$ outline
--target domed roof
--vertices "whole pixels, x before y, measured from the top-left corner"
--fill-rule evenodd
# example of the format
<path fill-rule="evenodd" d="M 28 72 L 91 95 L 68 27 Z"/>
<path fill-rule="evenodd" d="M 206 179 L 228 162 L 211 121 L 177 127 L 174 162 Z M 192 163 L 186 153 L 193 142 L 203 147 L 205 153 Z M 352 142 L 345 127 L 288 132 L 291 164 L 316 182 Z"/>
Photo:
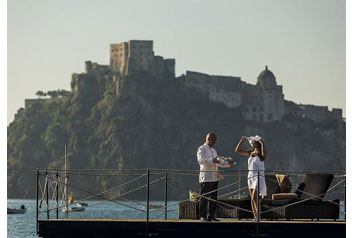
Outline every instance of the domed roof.
<path fill-rule="evenodd" d="M 274 74 L 269 70 L 267 65 L 264 70 L 260 73 L 257 79 L 257 85 L 268 88 L 268 87 L 272 87 L 276 86 L 276 83 Z"/>

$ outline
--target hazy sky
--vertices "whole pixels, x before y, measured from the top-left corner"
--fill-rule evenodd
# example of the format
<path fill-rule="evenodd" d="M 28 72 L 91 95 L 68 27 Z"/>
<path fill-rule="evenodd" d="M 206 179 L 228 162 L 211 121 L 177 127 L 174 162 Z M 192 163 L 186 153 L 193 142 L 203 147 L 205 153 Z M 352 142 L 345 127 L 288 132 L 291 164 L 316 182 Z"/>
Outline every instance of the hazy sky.
<path fill-rule="evenodd" d="M 103 64 L 109 64 L 109 44 L 136 39 L 154 40 L 154 54 L 176 59 L 176 75 L 184 74 L 186 70 L 197 71 L 212 74 L 240 76 L 242 80 L 254 84 L 259 73 L 267 66 L 275 74 L 278 84 L 283 85 L 283 91 L 286 99 L 299 103 L 342 108 L 345 116 L 345 58 L 346 54 L 345 41 L 345 0 L 276 0 L 211 1 L 199 0 L 175 1 L 157 0 L 153 1 L 115 0 L 110 1 L 68 0 L 8 0 L 8 111 L 7 117 L 8 123 L 12 121 L 17 110 L 24 105 L 24 98 L 36 98 L 35 93 L 40 90 L 70 89 L 71 74 L 84 71 L 84 61 L 89 60 Z"/>

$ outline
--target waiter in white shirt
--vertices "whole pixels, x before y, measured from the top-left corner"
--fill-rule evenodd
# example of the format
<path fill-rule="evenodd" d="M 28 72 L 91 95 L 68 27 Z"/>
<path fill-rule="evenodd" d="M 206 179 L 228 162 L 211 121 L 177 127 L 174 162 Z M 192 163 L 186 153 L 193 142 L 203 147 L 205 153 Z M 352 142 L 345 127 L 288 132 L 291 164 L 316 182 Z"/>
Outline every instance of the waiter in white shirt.
<path fill-rule="evenodd" d="M 208 193 L 208 194 L 204 197 L 208 197 L 214 200 L 217 200 L 217 191 L 218 185 L 218 178 L 217 176 L 218 166 L 223 167 L 230 167 L 232 161 L 222 162 L 217 159 L 218 156 L 216 150 L 212 148 L 216 141 L 216 135 L 213 133 L 208 133 L 206 137 L 206 142 L 198 148 L 197 155 L 198 162 L 200 166 L 199 182 L 201 185 L 201 195 Z M 216 202 L 209 200 L 205 198 L 201 197 L 199 204 L 199 212 L 201 217 L 200 220 L 205 221 L 220 221 L 215 218 Z M 208 204 L 209 202 L 209 215 L 207 210 Z M 211 191 L 215 191 L 210 194 Z"/>

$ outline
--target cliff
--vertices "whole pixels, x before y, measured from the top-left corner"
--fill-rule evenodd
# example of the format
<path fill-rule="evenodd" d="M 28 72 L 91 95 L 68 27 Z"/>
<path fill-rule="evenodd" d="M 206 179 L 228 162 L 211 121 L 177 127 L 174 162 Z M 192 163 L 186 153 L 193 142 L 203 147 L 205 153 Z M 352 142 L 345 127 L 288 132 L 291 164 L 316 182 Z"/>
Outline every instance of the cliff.
<path fill-rule="evenodd" d="M 239 110 L 227 108 L 223 103 L 210 102 L 207 97 L 190 88 L 186 87 L 182 79 L 155 78 L 143 73 L 136 73 L 113 80 L 104 78 L 101 74 L 92 75 L 86 79 L 85 91 L 71 94 L 62 100 L 33 103 L 25 109 L 21 116 L 8 126 L 8 161 L 7 165 L 8 177 L 8 198 L 35 198 L 35 168 L 63 168 L 64 160 L 64 144 L 68 145 L 69 168 L 154 168 L 199 169 L 196 157 L 196 149 L 203 143 L 208 132 L 215 132 L 218 137 L 216 148 L 219 154 L 234 157 L 238 163 L 237 168 L 247 169 L 247 159 L 235 154 L 234 149 L 242 135 L 261 135 L 264 139 L 269 153 L 266 163 L 266 169 L 333 171 L 345 171 L 345 122 L 331 121 L 317 123 L 305 118 L 301 119 L 287 116 L 280 122 L 264 123 L 244 120 Z M 104 189 L 109 187 L 114 181 L 104 181 L 100 178 L 90 178 L 89 182 Z M 198 177 L 177 178 L 181 182 L 192 181 L 197 186 Z M 187 194 L 175 191 L 170 195 L 174 198 L 185 198 Z M 144 193 L 140 192 L 135 198 L 144 198 Z"/>

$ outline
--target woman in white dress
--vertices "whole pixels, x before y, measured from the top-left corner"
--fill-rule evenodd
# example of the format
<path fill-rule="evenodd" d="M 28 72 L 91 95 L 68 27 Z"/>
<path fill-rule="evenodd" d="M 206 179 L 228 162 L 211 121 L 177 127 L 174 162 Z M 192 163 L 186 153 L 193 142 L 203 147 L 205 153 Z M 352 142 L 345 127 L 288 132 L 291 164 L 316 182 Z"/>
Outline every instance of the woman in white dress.
<path fill-rule="evenodd" d="M 259 136 L 253 137 L 248 138 L 244 136 L 242 136 L 240 141 L 236 147 L 235 152 L 248 157 L 248 171 L 249 169 L 248 178 L 248 183 L 249 191 L 251 199 L 251 204 L 252 210 L 254 214 L 254 221 L 259 221 L 260 219 L 261 205 L 260 207 L 261 202 L 261 198 L 267 195 L 266 192 L 266 186 L 264 174 L 264 161 L 266 158 L 266 152 L 263 139 Z M 244 140 L 249 140 L 252 146 L 252 150 L 245 150 L 241 149 L 242 144 Z M 257 212 L 257 193 L 258 195 L 259 209 Z M 259 178 L 259 192 L 258 189 L 258 176 Z"/>

